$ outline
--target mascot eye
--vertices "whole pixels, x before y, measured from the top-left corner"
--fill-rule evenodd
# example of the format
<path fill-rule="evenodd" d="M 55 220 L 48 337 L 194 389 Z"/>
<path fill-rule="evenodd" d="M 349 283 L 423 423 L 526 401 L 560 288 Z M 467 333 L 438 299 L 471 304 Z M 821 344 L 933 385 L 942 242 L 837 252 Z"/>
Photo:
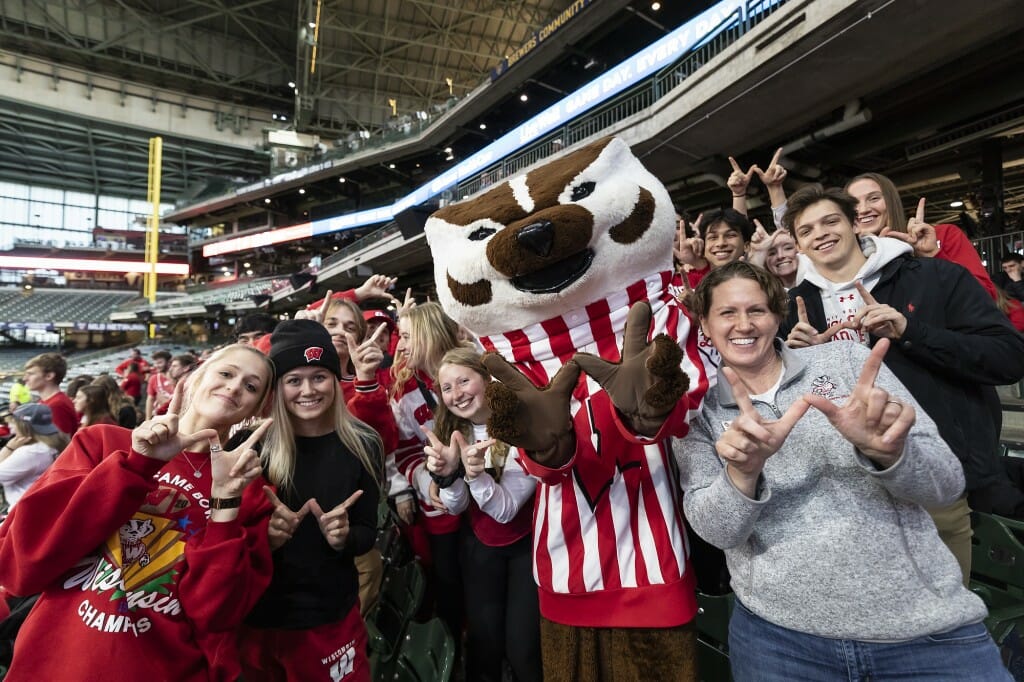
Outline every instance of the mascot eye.
<path fill-rule="evenodd" d="M 480 227 L 469 234 L 468 238 L 473 241 L 481 241 L 496 233 L 496 230 L 492 228 Z"/>
<path fill-rule="evenodd" d="M 575 186 L 572 191 L 571 198 L 572 201 L 578 201 L 587 197 L 593 193 L 596 183 L 592 181 L 588 181 Z"/>

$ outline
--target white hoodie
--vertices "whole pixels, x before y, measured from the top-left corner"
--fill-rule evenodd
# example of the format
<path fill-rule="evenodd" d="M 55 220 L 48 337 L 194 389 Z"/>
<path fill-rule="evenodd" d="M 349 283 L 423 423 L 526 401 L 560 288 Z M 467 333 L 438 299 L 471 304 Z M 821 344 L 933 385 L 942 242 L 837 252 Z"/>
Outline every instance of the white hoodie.
<path fill-rule="evenodd" d="M 892 238 L 882 238 L 871 235 L 866 235 L 859 238 L 860 247 L 867 259 L 851 281 L 839 283 L 828 280 L 818 272 L 812 262 L 804 255 L 800 253 L 801 268 L 803 279 L 818 287 L 820 291 L 827 325 L 830 326 L 838 322 L 852 320 L 856 314 L 865 304 L 855 285 L 859 281 L 870 292 L 879 280 L 881 269 L 894 259 L 904 254 L 912 253 L 912 247 L 908 244 Z M 832 340 L 854 340 L 864 344 L 868 342 L 867 334 L 858 329 L 845 329 L 839 331 Z"/>

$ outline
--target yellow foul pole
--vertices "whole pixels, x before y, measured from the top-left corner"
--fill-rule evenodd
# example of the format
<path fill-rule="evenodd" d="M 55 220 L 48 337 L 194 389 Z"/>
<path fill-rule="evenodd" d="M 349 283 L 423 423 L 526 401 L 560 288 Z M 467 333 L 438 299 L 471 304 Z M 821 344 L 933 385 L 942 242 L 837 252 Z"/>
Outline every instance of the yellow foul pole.
<path fill-rule="evenodd" d="M 143 294 L 151 304 L 156 304 L 157 278 L 156 268 L 159 258 L 159 215 L 161 180 L 162 156 L 162 137 L 154 137 L 150 139 L 149 150 L 148 184 L 147 201 L 153 206 L 149 219 L 146 240 L 146 262 L 148 267 L 144 280 L 144 290 Z M 151 323 L 149 327 L 149 338 L 153 338 L 155 334 L 155 325 Z"/>

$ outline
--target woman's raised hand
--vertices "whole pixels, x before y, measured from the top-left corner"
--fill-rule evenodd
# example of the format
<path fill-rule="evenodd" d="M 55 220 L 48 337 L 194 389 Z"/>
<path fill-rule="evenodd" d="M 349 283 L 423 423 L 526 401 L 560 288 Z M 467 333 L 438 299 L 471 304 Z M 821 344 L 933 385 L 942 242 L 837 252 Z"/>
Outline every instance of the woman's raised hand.
<path fill-rule="evenodd" d="M 273 511 L 268 530 L 269 543 L 272 551 L 278 549 L 291 539 L 301 522 L 310 511 L 308 501 L 297 511 L 293 511 L 278 498 L 271 487 L 266 485 L 262 487 L 267 498 L 273 506 Z"/>
<path fill-rule="evenodd" d="M 408 313 L 411 309 L 416 307 L 417 303 L 413 295 L 412 288 L 408 288 L 403 302 L 398 307 L 396 311 L 396 317 L 399 318 Z"/>
<path fill-rule="evenodd" d="M 841 408 L 822 396 L 807 394 L 803 399 L 825 415 L 840 434 L 867 457 L 883 468 L 887 468 L 896 462 L 902 454 L 908 433 L 916 421 L 916 412 L 913 406 L 895 398 L 885 390 L 874 385 L 890 342 L 883 338 L 878 341 L 864 365 L 854 390 L 845 404 Z"/>
<path fill-rule="evenodd" d="M 926 200 L 923 196 L 919 201 L 915 215 L 907 219 L 907 233 L 898 232 L 887 226 L 879 233 L 879 237 L 887 237 L 897 239 L 912 246 L 916 257 L 936 257 L 940 247 L 935 228 L 924 220 Z"/>
<path fill-rule="evenodd" d="M 485 454 L 488 449 L 496 443 L 494 438 L 468 445 L 460 432 L 455 432 L 452 437 L 457 437 L 457 444 L 460 451 L 466 478 L 472 480 L 484 473 L 485 469 Z"/>
<path fill-rule="evenodd" d="M 380 324 L 372 335 L 361 343 L 357 342 L 352 334 L 345 333 L 350 359 L 354 368 L 357 380 L 368 381 L 376 378 L 376 372 L 383 360 L 383 351 L 376 345 L 376 341 L 387 328 L 387 324 Z"/>
<path fill-rule="evenodd" d="M 424 452 L 426 456 L 426 466 L 428 471 L 437 476 L 444 477 L 452 475 L 457 470 L 461 454 L 456 436 L 462 437 L 458 431 L 452 433 L 449 445 L 445 445 L 431 430 L 424 426 L 420 428 L 428 438 L 429 444 L 424 447 Z"/>
<path fill-rule="evenodd" d="M 379 274 L 373 274 L 362 284 L 353 291 L 357 299 L 360 302 L 373 298 L 385 298 L 393 301 L 398 302 L 393 295 L 389 293 L 397 281 L 397 278 Z"/>
<path fill-rule="evenodd" d="M 142 455 L 167 462 L 183 450 L 188 450 L 194 445 L 217 436 L 215 429 L 204 429 L 192 434 L 179 433 L 179 414 L 182 405 L 185 381 L 178 381 L 167 411 L 164 415 L 156 416 L 143 422 L 132 431 L 132 449 Z"/>
<path fill-rule="evenodd" d="M 752 178 L 755 173 L 760 174 L 760 169 L 756 164 L 751 166 L 745 173 L 734 157 L 730 156 L 728 158 L 733 170 L 727 180 L 727 185 L 734 197 L 738 197 L 745 196 L 747 189 Z"/>
<path fill-rule="evenodd" d="M 775 186 L 781 186 L 787 174 L 786 170 L 779 162 L 784 148 L 780 147 L 775 152 L 766 170 L 762 170 L 757 166 L 752 167 L 766 187 L 770 190 Z"/>
<path fill-rule="evenodd" d="M 749 244 L 748 261 L 763 268 L 766 260 L 768 250 L 771 248 L 773 241 L 773 234 L 769 234 L 757 218 L 752 221 L 755 226 L 755 230 L 752 235 Z"/>
<path fill-rule="evenodd" d="M 767 459 L 778 451 L 797 422 L 804 416 L 810 405 L 805 399 L 797 399 L 781 417 L 775 420 L 768 419 L 759 414 L 751 402 L 748 388 L 731 367 L 721 367 L 721 373 L 731 387 L 740 414 L 730 422 L 729 426 L 716 443 L 716 450 L 720 457 L 728 463 L 727 472 L 738 489 L 752 499 L 755 495 L 756 484 Z"/>
<path fill-rule="evenodd" d="M 212 498 L 228 498 L 240 496 L 246 487 L 262 473 L 262 467 L 258 455 L 254 447 L 261 439 L 272 423 L 272 419 L 265 419 L 243 443 L 230 451 L 225 451 L 222 447 L 216 431 L 209 437 L 212 485 Z"/>
<path fill-rule="evenodd" d="M 320 306 L 315 309 L 300 309 L 294 314 L 293 319 L 297 320 L 302 319 L 309 319 L 319 323 L 323 324 L 332 300 L 333 290 L 328 290 L 325 295 Z"/>
<path fill-rule="evenodd" d="M 357 490 L 348 498 L 329 512 L 324 512 L 314 498 L 307 501 L 306 505 L 317 520 L 322 534 L 332 548 L 338 551 L 344 548 L 350 529 L 348 511 L 358 500 L 363 494 L 363 490 Z"/>

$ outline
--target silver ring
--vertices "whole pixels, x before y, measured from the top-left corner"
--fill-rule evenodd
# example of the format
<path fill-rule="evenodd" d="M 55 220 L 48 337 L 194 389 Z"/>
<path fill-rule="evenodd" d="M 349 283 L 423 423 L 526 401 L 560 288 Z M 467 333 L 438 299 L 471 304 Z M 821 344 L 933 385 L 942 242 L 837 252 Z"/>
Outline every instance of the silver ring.
<path fill-rule="evenodd" d="M 904 404 L 903 403 L 897 400 L 892 399 L 888 399 L 887 401 L 886 399 L 886 404 L 894 404 L 902 406 Z"/>
<path fill-rule="evenodd" d="M 218 445 L 211 445 L 210 448 L 210 452 L 218 452 L 222 451 L 222 447 Z"/>

